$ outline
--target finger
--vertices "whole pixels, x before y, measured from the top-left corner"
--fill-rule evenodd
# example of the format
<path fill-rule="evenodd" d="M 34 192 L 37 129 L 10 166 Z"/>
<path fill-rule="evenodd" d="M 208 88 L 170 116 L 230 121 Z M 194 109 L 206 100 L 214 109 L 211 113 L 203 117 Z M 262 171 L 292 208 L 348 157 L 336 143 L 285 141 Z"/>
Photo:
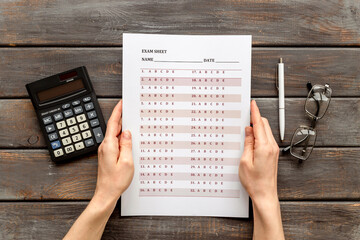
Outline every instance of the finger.
<path fill-rule="evenodd" d="M 120 145 L 121 134 L 122 126 L 122 113 L 120 119 L 118 126 L 119 129 L 117 137 L 118 139 L 119 147 Z M 121 101 L 121 107 L 122 109 L 122 105 L 123 103 L 121 99 Z"/>
<path fill-rule="evenodd" d="M 266 135 L 267 133 L 269 143 L 271 143 L 273 148 L 276 149 L 278 149 L 278 147 L 277 143 L 274 138 L 272 132 L 271 128 L 267 119 L 266 118 L 262 118 L 266 132 Z M 276 155 L 275 166 L 275 179 L 277 179 L 278 160 L 278 154 Z"/>
<path fill-rule="evenodd" d="M 120 101 L 121 106 L 121 110 L 120 113 L 121 111 L 120 120 L 118 122 L 118 134 L 116 135 L 120 135 L 122 128 L 122 109 L 123 103 L 121 99 Z"/>
<path fill-rule="evenodd" d="M 98 149 L 98 153 L 99 157 L 98 159 L 99 163 L 102 162 L 110 163 L 111 164 L 116 164 L 117 160 L 119 157 L 120 150 L 119 148 L 119 144 L 116 138 L 104 138 L 104 139 L 101 143 Z"/>
<path fill-rule="evenodd" d="M 253 130 L 254 136 L 257 141 L 266 142 L 268 141 L 267 138 L 264 126 L 259 109 L 254 99 L 251 103 L 251 118 L 253 126 Z"/>
<path fill-rule="evenodd" d="M 120 140 L 120 153 L 119 160 L 126 161 L 132 161 L 132 141 L 131 132 L 128 130 L 126 130 L 122 132 Z"/>
<path fill-rule="evenodd" d="M 269 142 L 273 144 L 277 145 L 277 144 L 273 136 L 273 134 L 271 128 L 267 119 L 263 117 L 262 118 L 263 123 L 265 130 L 266 134 Z"/>
<path fill-rule="evenodd" d="M 253 159 L 254 149 L 254 139 L 253 128 L 251 127 L 246 127 L 245 130 L 245 136 L 244 147 L 244 151 L 241 158 L 241 161 L 247 161 L 252 163 Z"/>
<path fill-rule="evenodd" d="M 115 137 L 119 135 L 120 131 L 119 127 L 119 123 L 121 118 L 122 112 L 122 100 L 120 100 L 116 106 L 115 106 L 111 115 L 108 121 L 107 126 L 106 133 L 105 137 Z"/>

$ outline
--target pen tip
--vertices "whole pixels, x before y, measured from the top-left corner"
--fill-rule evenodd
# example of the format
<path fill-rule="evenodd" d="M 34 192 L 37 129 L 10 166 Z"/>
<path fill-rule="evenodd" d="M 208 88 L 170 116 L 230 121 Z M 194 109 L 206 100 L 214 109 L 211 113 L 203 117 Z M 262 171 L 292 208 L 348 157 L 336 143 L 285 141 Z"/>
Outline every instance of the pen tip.
<path fill-rule="evenodd" d="M 283 63 L 283 61 L 281 57 L 280 59 L 280 63 Z"/>

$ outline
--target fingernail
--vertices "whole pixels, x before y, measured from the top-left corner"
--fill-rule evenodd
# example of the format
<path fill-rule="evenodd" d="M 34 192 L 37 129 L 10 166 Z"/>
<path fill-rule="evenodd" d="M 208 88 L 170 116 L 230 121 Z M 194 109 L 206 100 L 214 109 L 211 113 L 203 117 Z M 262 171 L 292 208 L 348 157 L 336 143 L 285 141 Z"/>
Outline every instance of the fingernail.
<path fill-rule="evenodd" d="M 123 137 L 126 139 L 131 139 L 131 134 L 129 130 L 125 130 L 123 134 Z"/>

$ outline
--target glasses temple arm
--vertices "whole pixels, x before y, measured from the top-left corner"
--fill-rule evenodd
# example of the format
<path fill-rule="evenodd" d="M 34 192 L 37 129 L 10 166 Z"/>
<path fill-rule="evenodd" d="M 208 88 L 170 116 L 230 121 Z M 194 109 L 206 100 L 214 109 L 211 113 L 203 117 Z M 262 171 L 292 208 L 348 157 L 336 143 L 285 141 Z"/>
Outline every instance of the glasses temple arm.
<path fill-rule="evenodd" d="M 286 147 L 281 151 L 285 152 L 287 151 L 292 147 L 290 146 L 295 146 L 301 143 L 307 139 L 308 137 L 308 135 L 305 137 L 301 140 L 300 140 L 294 144 L 290 145 Z"/>
<path fill-rule="evenodd" d="M 288 146 L 282 149 L 282 152 L 284 152 L 288 151 L 291 147 L 291 145 Z"/>

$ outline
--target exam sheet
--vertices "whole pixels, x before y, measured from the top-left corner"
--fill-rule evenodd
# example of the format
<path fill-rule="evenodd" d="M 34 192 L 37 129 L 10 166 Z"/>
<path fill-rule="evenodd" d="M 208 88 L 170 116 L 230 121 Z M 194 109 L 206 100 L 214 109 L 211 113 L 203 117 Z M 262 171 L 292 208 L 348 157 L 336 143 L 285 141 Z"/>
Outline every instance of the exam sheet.
<path fill-rule="evenodd" d="M 122 216 L 147 215 L 248 217 L 249 211 L 249 197 L 239 181 L 238 168 L 243 149 L 245 135 L 244 130 L 250 123 L 251 49 L 251 36 L 235 36 L 164 35 L 144 34 L 123 34 L 123 129 L 129 129 L 132 134 L 135 171 L 131 185 L 121 197 L 121 212 Z"/>

